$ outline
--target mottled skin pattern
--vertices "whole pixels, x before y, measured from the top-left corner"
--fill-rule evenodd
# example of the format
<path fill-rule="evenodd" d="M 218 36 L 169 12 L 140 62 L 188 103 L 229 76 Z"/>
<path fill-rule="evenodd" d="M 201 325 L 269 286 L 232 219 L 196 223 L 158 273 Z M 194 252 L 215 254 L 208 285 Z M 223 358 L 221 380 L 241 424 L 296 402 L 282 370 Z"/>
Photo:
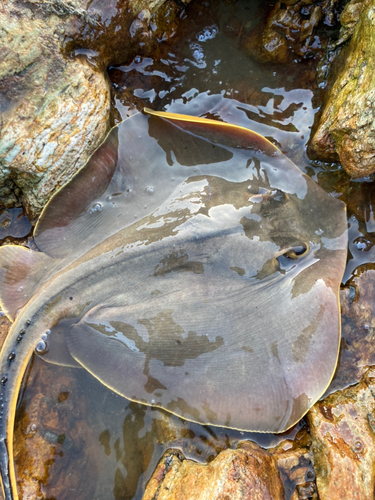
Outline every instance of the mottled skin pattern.
<path fill-rule="evenodd" d="M 163 119 L 138 115 L 118 126 L 118 144 L 112 135 L 80 174 L 51 200 L 36 229 L 36 243 L 47 255 L 8 245 L 0 249 L 0 282 L 7 292 L 1 299 L 4 310 L 15 320 L 0 355 L 1 398 L 4 405 L 0 428 L 1 474 L 6 500 L 18 500 L 12 442 L 17 398 L 26 367 L 44 332 L 51 330 L 45 359 L 62 364 L 78 363 L 109 388 L 128 399 L 164 408 L 189 420 L 245 430 L 282 432 L 301 418 L 328 387 L 336 364 L 340 333 L 338 290 L 346 258 L 346 221 L 344 205 L 323 192 L 263 137 L 241 128 L 203 119 L 164 114 Z M 65 346 L 54 350 L 54 329 L 68 319 L 72 322 L 63 335 Z M 94 183 L 95 179 L 105 184 L 102 190 Z M 150 178 L 154 187 L 150 196 Z"/>

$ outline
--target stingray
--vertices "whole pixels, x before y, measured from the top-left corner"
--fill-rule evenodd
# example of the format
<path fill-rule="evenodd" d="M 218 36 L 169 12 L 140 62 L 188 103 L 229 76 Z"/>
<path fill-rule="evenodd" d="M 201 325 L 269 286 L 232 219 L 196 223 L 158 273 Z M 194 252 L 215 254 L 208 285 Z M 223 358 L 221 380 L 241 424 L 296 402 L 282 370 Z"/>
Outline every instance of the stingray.
<path fill-rule="evenodd" d="M 347 232 L 345 204 L 329 196 L 265 138 L 244 128 L 212 120 L 148 111 L 148 115 L 139 113 L 114 128 L 86 165 L 52 198 L 40 216 L 34 235 L 39 252 L 12 245 L 0 247 L 1 306 L 13 323 L 0 355 L 0 380 L 2 411 L 0 418 L 0 464 L 5 500 L 18 499 L 13 458 L 13 432 L 16 404 L 25 371 L 34 352 L 52 363 L 83 368 L 112 390 L 130 400 L 161 408 L 190 421 L 242 430 L 265 432 L 283 432 L 296 423 L 323 394 L 332 378 L 337 362 L 340 335 L 339 286 L 346 262 Z"/>

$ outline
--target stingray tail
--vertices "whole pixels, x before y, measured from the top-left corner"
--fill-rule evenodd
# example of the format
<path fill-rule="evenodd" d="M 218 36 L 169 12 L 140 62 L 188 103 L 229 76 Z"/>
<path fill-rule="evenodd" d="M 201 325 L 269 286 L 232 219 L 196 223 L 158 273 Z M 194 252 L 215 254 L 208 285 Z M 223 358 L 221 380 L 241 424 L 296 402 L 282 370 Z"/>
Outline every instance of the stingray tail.
<path fill-rule="evenodd" d="M 5 500 L 18 500 L 17 486 L 15 470 L 13 445 L 14 433 L 14 427 L 17 403 L 21 385 L 34 350 L 35 343 L 34 339 L 40 336 L 39 324 L 32 325 L 30 320 L 25 320 L 25 316 L 21 313 L 12 326 L 5 341 L 0 354 L 0 466 L 1 484 Z"/>
<path fill-rule="evenodd" d="M 6 441 L 2 439 L 0 442 L 0 475 L 1 485 L 3 496 L 5 500 L 15 500 L 12 494 L 12 490 L 10 482 L 9 471 L 9 458 Z"/>

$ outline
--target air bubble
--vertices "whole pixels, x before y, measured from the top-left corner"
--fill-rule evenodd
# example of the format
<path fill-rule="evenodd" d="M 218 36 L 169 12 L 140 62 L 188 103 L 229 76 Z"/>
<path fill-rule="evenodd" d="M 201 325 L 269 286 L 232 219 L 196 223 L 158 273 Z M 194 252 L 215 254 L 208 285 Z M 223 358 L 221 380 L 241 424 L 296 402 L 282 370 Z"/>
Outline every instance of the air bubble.
<path fill-rule="evenodd" d="M 26 322 L 26 324 L 28 327 L 31 323 L 31 321 L 29 318 Z"/>
<path fill-rule="evenodd" d="M 198 41 L 203 42 L 213 39 L 218 33 L 218 28 L 215 24 L 210 26 L 206 27 L 200 32 L 196 35 Z"/>
<path fill-rule="evenodd" d="M 153 194 L 154 190 L 155 189 L 151 186 L 147 186 L 145 190 L 147 193 L 152 194 Z"/>
<path fill-rule="evenodd" d="M 155 404 L 156 402 L 153 398 L 151 401 L 151 404 Z"/>
<path fill-rule="evenodd" d="M 51 333 L 51 330 L 48 329 L 48 331 L 47 329 L 45 333 L 48 335 L 52 334 Z"/>
<path fill-rule="evenodd" d="M 10 362 L 14 360 L 16 356 L 17 355 L 13 352 L 11 352 L 8 356 L 8 361 Z"/>
<path fill-rule="evenodd" d="M 6 314 L 2 311 L 0 311 L 0 317 L 4 317 L 5 315 Z"/>
<path fill-rule="evenodd" d="M 45 341 L 46 339 L 47 341 L 48 335 L 46 333 L 44 334 L 42 334 L 41 339 Z"/>
<path fill-rule="evenodd" d="M 94 212 L 99 212 L 101 211 L 103 207 L 101 203 L 95 203 L 92 207 L 90 211 L 89 210 L 89 214 L 96 213 Z"/>
<path fill-rule="evenodd" d="M 40 340 L 37 345 L 35 349 L 35 352 L 38 354 L 42 354 L 46 352 L 47 352 L 48 349 L 47 344 L 44 340 Z"/>
<path fill-rule="evenodd" d="M 190 48 L 192 52 L 193 57 L 196 61 L 195 65 L 200 68 L 205 68 L 206 64 L 203 49 L 198 43 L 190 43 Z"/>
<path fill-rule="evenodd" d="M 362 252 L 367 252 L 371 247 L 372 246 L 370 241 L 367 239 L 363 237 L 357 237 L 353 242 L 355 246 L 357 249 L 358 250 Z"/>

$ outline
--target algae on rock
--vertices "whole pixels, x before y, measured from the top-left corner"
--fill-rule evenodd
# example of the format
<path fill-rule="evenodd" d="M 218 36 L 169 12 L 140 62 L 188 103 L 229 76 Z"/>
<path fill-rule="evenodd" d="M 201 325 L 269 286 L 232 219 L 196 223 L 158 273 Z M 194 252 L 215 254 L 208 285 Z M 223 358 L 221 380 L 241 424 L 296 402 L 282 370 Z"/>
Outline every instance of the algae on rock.
<path fill-rule="evenodd" d="M 325 104 L 309 147 L 310 153 L 320 159 L 327 161 L 335 161 L 339 159 L 346 171 L 353 177 L 367 176 L 375 171 L 375 16 L 375 0 L 358 1 L 352 0 L 345 8 L 341 16 L 341 22 L 343 26 L 342 38 L 344 42 L 353 33 L 349 41 L 335 61 L 330 79 L 333 83 L 325 98 Z"/>

